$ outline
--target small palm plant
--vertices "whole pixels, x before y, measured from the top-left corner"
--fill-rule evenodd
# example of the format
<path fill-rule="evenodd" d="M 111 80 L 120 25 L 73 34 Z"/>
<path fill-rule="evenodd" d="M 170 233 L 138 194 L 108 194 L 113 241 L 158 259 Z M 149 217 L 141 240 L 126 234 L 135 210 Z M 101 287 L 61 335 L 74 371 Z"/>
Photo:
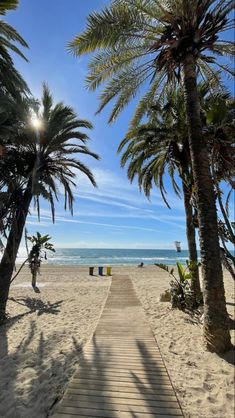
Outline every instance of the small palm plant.
<path fill-rule="evenodd" d="M 192 277 L 194 272 L 198 267 L 199 264 L 195 262 L 191 262 L 187 260 L 186 263 L 186 269 L 180 262 L 176 262 L 178 274 L 178 279 L 174 273 L 174 268 L 169 268 L 168 265 L 155 263 L 156 266 L 162 269 L 168 273 L 173 279 L 170 283 L 171 289 L 170 291 L 171 295 L 171 300 L 172 308 L 177 308 L 181 310 L 186 310 L 186 309 L 191 311 L 197 307 L 198 307 L 202 300 L 195 300 L 194 296 L 192 295 L 191 286 Z"/>
<path fill-rule="evenodd" d="M 29 266 L 32 276 L 32 287 L 35 288 L 36 284 L 37 276 L 40 271 L 40 269 L 41 263 L 43 259 L 47 260 L 47 251 L 55 252 L 55 250 L 52 243 L 50 243 L 51 237 L 47 235 L 42 236 L 38 231 L 35 235 L 26 238 L 32 243 L 32 247 L 29 253 L 28 260 Z"/>

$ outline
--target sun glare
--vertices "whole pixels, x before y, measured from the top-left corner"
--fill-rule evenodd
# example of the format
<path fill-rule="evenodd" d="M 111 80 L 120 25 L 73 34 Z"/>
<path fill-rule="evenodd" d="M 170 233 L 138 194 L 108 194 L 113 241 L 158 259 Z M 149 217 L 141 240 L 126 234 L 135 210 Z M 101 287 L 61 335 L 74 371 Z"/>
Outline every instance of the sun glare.
<path fill-rule="evenodd" d="M 31 125 L 36 129 L 40 129 L 41 125 L 42 127 L 42 123 L 41 120 L 36 116 L 38 115 L 32 115 L 31 120 Z"/>

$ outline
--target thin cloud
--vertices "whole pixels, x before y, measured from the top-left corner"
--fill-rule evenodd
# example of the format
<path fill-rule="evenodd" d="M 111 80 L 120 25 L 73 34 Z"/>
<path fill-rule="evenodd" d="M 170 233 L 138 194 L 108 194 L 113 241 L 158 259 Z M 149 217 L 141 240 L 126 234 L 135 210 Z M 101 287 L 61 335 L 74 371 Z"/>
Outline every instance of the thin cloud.
<path fill-rule="evenodd" d="M 121 229 L 132 229 L 148 231 L 155 232 L 159 232 L 157 229 L 153 228 L 148 228 L 136 226 L 124 225 L 118 225 L 106 223 L 97 222 L 87 221 L 83 221 L 71 218 L 72 219 L 60 216 L 56 218 L 57 223 L 58 222 L 63 222 L 72 223 L 83 224 L 101 226 L 110 228 Z M 42 219 L 47 219 L 49 218 L 45 216 L 41 216 Z M 37 223 L 35 222 L 35 224 L 39 224 Z"/>

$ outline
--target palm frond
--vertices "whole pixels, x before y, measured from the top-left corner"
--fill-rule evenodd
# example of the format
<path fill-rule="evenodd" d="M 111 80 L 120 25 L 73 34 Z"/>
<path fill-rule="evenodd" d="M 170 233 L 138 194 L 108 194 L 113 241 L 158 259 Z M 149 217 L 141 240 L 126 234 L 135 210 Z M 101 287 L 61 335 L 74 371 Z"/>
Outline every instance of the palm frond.
<path fill-rule="evenodd" d="M 110 7 L 106 7 L 100 12 L 91 14 L 88 18 L 86 30 L 74 40 L 70 45 L 76 55 L 98 51 L 97 55 L 92 59 L 89 67 L 90 71 L 87 77 L 89 88 L 93 90 L 106 83 L 100 98 L 101 102 L 98 111 L 99 113 L 112 99 L 118 97 L 111 115 L 110 121 L 114 120 L 130 100 L 134 98 L 137 90 L 143 85 L 145 89 L 131 124 L 139 123 L 145 112 L 155 94 L 159 97 L 164 86 L 172 82 L 172 86 L 181 81 L 182 65 L 189 51 L 194 56 L 196 65 L 203 78 L 213 80 L 211 87 L 218 81 L 218 73 L 216 65 L 229 74 L 233 74 L 231 68 L 226 64 L 218 62 L 218 56 L 234 57 L 234 48 L 232 44 L 220 38 L 219 34 L 233 26 L 230 14 L 234 2 L 225 0 L 197 0 L 193 2 L 188 0 L 114 0 Z M 131 77 L 131 72 L 134 78 L 140 74 L 144 65 L 146 65 L 146 74 L 135 83 Z M 148 67 L 145 63 L 150 61 Z"/>
<path fill-rule="evenodd" d="M 18 6 L 19 2 L 19 0 L 1 0 L 0 5 L 0 15 L 5 15 L 7 11 L 11 10 L 15 10 Z"/>

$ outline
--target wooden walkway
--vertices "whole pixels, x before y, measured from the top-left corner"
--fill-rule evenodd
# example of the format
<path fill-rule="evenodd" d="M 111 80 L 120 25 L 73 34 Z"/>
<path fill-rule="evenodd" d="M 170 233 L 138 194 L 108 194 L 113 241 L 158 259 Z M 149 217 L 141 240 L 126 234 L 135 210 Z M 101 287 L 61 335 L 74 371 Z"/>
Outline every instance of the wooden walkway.
<path fill-rule="evenodd" d="M 91 341 L 85 346 L 79 366 L 79 370 L 75 373 L 60 404 L 57 406 L 54 418 L 96 417 L 103 418 L 175 418 L 184 417 L 177 399 L 159 350 L 139 301 L 136 295 L 130 277 L 117 275 L 113 277 L 109 295 L 98 325 Z"/>

